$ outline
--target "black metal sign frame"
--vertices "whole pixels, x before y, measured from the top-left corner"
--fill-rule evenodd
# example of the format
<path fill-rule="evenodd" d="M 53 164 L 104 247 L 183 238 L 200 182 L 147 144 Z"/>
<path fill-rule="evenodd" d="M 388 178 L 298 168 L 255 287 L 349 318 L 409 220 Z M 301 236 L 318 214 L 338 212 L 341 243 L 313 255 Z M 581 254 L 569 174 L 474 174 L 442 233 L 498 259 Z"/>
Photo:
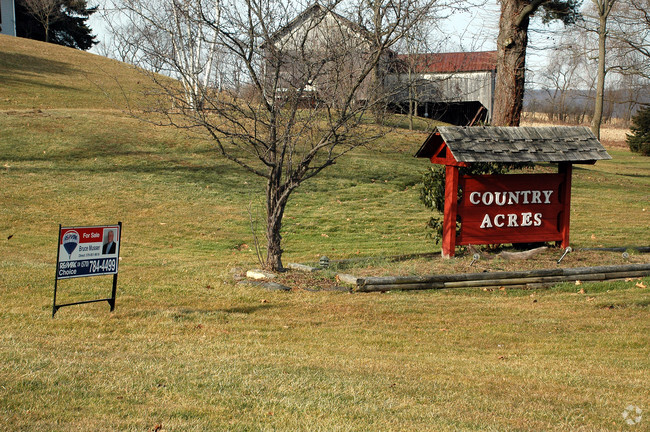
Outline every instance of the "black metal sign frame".
<path fill-rule="evenodd" d="M 88 227 L 68 227 L 71 231 L 75 229 L 80 230 L 104 229 L 106 227 L 112 228 L 117 227 L 118 231 L 118 237 L 115 255 L 110 264 L 114 265 L 114 268 L 108 268 L 107 272 L 101 273 L 104 269 L 100 267 L 106 263 L 97 266 L 93 261 L 99 262 L 99 260 L 86 260 L 93 264 L 91 267 L 98 267 L 98 271 L 87 271 L 82 274 L 74 275 L 61 275 L 65 273 L 64 267 L 60 261 L 63 225 L 59 225 L 59 233 L 57 241 L 57 260 L 53 298 L 52 319 L 60 308 L 69 306 L 107 301 L 109 303 L 111 313 L 115 308 L 118 274 L 119 251 L 121 247 L 122 229 L 122 222 L 118 222 L 117 226 L 112 225 Z M 83 277 L 107 275 L 111 273 L 113 277 L 111 297 L 106 298 L 59 304 L 56 303 L 57 298 L 58 280 L 76 277 Z M 79 234 L 75 231 L 77 242 L 79 241 Z M 84 267 L 89 267 L 86 263 Z M 71 257 L 72 252 L 69 251 Z"/>

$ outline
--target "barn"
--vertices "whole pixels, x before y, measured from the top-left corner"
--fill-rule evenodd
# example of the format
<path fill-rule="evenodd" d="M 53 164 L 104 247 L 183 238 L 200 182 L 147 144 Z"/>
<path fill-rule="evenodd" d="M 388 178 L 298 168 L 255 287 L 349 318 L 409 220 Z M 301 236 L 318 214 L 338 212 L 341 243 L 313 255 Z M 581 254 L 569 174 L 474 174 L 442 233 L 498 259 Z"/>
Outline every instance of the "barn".
<path fill-rule="evenodd" d="M 416 54 L 400 54 L 388 49 L 377 68 L 362 84 L 357 101 L 363 103 L 380 94 L 387 99 L 389 108 L 396 112 L 409 113 L 462 126 L 489 121 L 492 112 L 496 74 L 496 51 Z M 278 71 L 279 85 L 277 97 L 287 98 L 298 97 L 308 103 L 318 100 L 335 101 L 338 96 L 347 92 L 341 90 L 354 85 L 363 62 L 374 42 L 372 33 L 339 14 L 316 3 L 305 10 L 272 36 L 269 44 L 264 43 L 267 76 L 274 77 L 273 71 Z"/>
<path fill-rule="evenodd" d="M 386 78 L 386 87 L 392 88 L 391 105 L 397 112 L 409 113 L 409 105 L 418 116 L 426 117 L 461 126 L 490 121 L 493 107 L 496 72 L 496 51 L 478 52 L 431 53 L 423 54 L 403 54 L 397 56 L 397 64 Z"/>

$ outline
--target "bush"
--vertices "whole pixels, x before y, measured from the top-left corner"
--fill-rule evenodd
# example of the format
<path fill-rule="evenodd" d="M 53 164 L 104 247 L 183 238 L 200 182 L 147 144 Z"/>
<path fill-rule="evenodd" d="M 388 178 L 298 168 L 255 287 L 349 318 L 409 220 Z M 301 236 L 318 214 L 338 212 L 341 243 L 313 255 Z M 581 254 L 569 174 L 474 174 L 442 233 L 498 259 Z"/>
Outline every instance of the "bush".
<path fill-rule="evenodd" d="M 650 156 L 650 106 L 647 106 L 640 110 L 632 119 L 632 124 L 631 128 L 632 135 L 628 134 L 626 140 L 629 147 L 632 152 L 639 153 L 645 156 Z"/>
<path fill-rule="evenodd" d="M 420 191 L 420 201 L 428 208 L 441 214 L 432 216 L 427 223 L 427 236 L 432 237 L 437 245 L 442 238 L 445 191 L 445 167 L 441 165 L 434 165 L 427 170 L 423 175 Z M 516 165 L 508 164 L 486 163 L 474 163 L 468 167 L 459 169 L 459 176 L 466 175 L 501 174 L 507 173 L 510 168 L 514 168 Z M 457 220 L 457 231 L 461 225 Z"/>

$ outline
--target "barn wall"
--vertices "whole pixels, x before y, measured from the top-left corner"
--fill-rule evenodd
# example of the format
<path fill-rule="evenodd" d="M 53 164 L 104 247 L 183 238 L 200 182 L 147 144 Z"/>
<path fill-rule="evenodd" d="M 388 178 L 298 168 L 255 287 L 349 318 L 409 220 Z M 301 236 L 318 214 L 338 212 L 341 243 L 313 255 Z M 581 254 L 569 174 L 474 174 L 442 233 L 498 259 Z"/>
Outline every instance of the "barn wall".
<path fill-rule="evenodd" d="M 349 93 L 356 88 L 359 77 L 373 51 L 367 36 L 357 31 L 348 22 L 329 12 L 324 15 L 304 16 L 296 20 L 273 43 L 279 58 L 271 58 L 272 52 L 268 50 L 266 67 L 271 77 L 274 65 L 279 68 L 279 94 L 288 99 L 294 96 L 308 99 L 307 105 L 319 100 L 336 105 L 344 104 Z M 363 102 L 370 100 L 383 90 L 377 87 L 383 83 L 381 76 L 389 63 L 389 54 L 384 54 L 377 72 L 368 74 L 355 92 L 356 101 Z M 295 94 L 303 89 L 302 96 Z"/>
<path fill-rule="evenodd" d="M 488 111 L 488 119 L 491 115 L 493 106 L 495 79 L 495 71 L 480 71 L 478 72 L 440 73 L 436 74 L 430 73 L 411 75 L 410 80 L 416 84 L 419 102 L 468 102 L 479 101 Z M 394 89 L 393 102 L 402 102 L 408 100 L 408 86 L 409 78 L 408 74 L 392 74 L 387 77 L 386 82 L 387 86 Z"/>

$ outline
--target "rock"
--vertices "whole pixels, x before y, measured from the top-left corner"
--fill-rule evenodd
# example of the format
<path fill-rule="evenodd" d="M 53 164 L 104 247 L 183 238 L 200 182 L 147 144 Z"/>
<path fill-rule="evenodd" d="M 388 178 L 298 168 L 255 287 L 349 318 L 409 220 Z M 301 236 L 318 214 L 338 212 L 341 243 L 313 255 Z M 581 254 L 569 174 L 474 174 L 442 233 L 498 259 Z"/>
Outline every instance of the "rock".
<path fill-rule="evenodd" d="M 260 283 L 259 286 L 268 290 L 273 291 L 291 291 L 291 288 L 287 286 L 278 283 L 272 282 L 263 282 L 265 283 Z"/>
<path fill-rule="evenodd" d="M 229 273 L 234 280 L 237 281 L 243 280 L 245 277 L 245 273 L 243 269 L 239 268 L 232 268 Z"/>
<path fill-rule="evenodd" d="M 314 272 L 320 270 L 320 268 L 308 266 L 308 265 L 301 264 L 295 263 L 289 263 L 285 266 L 288 268 L 294 270 L 306 272 Z"/>
<path fill-rule="evenodd" d="M 260 270 L 254 269 L 256 270 L 250 270 L 246 272 L 246 277 L 251 279 L 258 280 L 266 280 L 275 278 L 276 275 L 272 273 L 263 271 L 264 270 Z"/>

